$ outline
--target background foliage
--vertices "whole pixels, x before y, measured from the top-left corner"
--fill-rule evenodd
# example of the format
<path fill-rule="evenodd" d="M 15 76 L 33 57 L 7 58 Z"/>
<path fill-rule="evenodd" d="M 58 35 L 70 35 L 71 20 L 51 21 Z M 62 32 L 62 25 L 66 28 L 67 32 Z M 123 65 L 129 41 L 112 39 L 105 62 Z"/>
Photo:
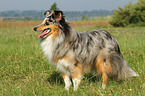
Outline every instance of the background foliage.
<path fill-rule="evenodd" d="M 118 10 L 116 8 L 115 11 L 113 14 L 112 21 L 110 21 L 110 24 L 114 26 L 115 27 L 119 27 L 119 26 L 123 27 L 128 26 L 136 26 L 134 25 L 141 26 L 145 26 L 145 0 L 137 0 L 139 1 L 135 4 L 129 3 L 129 4 L 124 6 L 124 8 L 119 7 Z"/>
<path fill-rule="evenodd" d="M 55 1 L 51 6 L 50 10 L 59 10 L 59 7 L 58 9 L 57 5 Z"/>

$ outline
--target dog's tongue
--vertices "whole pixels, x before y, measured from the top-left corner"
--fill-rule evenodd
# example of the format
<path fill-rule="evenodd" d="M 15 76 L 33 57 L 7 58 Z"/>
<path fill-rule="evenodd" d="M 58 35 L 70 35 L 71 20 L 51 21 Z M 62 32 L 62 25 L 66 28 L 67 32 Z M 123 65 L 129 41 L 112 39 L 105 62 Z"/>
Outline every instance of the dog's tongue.
<path fill-rule="evenodd" d="M 48 30 L 45 30 L 43 33 L 38 36 L 38 38 L 42 37 L 43 36 L 47 33 Z"/>

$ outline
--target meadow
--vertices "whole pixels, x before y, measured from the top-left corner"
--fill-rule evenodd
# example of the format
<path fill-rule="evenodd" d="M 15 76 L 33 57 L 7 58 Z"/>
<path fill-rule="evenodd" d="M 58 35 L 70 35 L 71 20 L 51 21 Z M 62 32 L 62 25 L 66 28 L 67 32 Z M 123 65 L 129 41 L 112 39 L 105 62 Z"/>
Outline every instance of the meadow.
<path fill-rule="evenodd" d="M 98 78 L 90 74 L 84 76 L 79 88 L 77 91 L 73 91 L 73 87 L 72 86 L 68 92 L 64 88 L 64 82 L 61 75 L 58 70 L 57 70 L 52 66 L 50 66 L 48 61 L 41 51 L 40 40 L 37 38 L 40 32 L 34 32 L 33 27 L 41 23 L 38 21 L 1 21 L 0 24 L 0 96 L 70 96 L 109 96 L 107 95 L 114 96 L 144 96 L 145 92 L 145 27 L 133 27 L 119 28 L 115 28 L 109 25 L 108 21 L 74 21 L 70 22 L 73 28 L 79 32 L 91 30 L 100 28 L 108 31 L 118 40 L 122 54 L 133 70 L 139 74 L 139 77 L 132 77 L 121 81 L 117 81 L 109 79 L 105 90 L 102 89 L 101 82 Z"/>

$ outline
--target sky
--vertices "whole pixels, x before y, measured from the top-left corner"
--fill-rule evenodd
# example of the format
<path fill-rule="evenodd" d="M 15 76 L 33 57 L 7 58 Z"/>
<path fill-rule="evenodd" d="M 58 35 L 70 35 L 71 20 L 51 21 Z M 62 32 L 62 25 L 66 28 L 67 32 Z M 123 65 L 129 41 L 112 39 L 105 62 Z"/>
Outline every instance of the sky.
<path fill-rule="evenodd" d="M 136 0 L 0 0 L 0 11 L 15 10 L 45 10 L 50 9 L 51 5 L 55 2 L 57 3 L 57 7 L 61 9 L 59 10 L 66 11 L 83 11 L 100 10 L 111 10 L 119 8 L 117 7 L 122 7 L 130 2 L 135 3 L 138 1 Z"/>

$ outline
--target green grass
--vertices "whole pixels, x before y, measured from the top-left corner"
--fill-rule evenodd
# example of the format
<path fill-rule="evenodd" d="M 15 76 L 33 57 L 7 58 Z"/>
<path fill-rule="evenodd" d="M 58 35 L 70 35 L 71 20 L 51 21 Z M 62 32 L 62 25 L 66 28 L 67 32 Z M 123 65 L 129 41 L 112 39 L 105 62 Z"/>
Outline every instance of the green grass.
<path fill-rule="evenodd" d="M 74 92 L 72 86 L 69 91 L 65 91 L 64 87 L 64 83 L 61 75 L 58 70 L 53 67 L 49 65 L 47 60 L 41 51 L 40 42 L 37 37 L 39 33 L 34 32 L 32 28 L 35 24 L 27 26 L 28 22 L 23 22 L 21 26 L 11 24 L 6 26 L 3 24 L 1 24 L 0 29 L 0 95 L 3 96 L 14 96 L 12 95 L 19 96 L 23 95 L 26 96 L 31 96 L 35 95 L 44 96 L 44 95 L 48 96 L 52 95 L 57 96 L 65 96 L 69 95 L 74 96 L 83 96 L 100 95 L 109 96 L 107 95 L 119 96 L 123 95 L 128 96 L 143 96 L 145 93 L 145 37 L 145 27 L 123 28 L 117 28 L 107 27 L 101 28 L 106 30 L 111 33 L 115 37 L 116 37 L 119 43 L 122 53 L 124 57 L 132 68 L 136 72 L 141 76 L 137 77 L 133 77 L 119 82 L 113 80 L 109 80 L 105 90 L 103 90 L 101 85 L 101 81 L 92 79 L 90 75 L 86 75 L 83 79 L 78 90 L 79 91 Z M 98 28 L 94 26 L 90 27 L 74 27 L 78 31 L 85 31 Z"/>

